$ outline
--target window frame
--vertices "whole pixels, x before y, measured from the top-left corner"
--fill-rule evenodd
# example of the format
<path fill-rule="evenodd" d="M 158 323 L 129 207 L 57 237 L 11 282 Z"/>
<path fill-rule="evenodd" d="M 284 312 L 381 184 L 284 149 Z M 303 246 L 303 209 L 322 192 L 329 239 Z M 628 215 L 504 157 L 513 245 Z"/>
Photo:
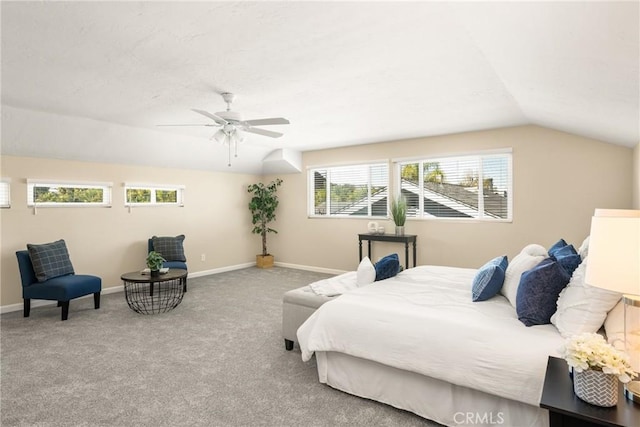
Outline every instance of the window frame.
<path fill-rule="evenodd" d="M 180 207 L 184 207 L 185 185 L 146 183 L 125 183 L 123 184 L 124 190 L 124 206 L 129 208 L 134 207 L 165 207 L 169 206 Z M 129 202 L 127 199 L 127 189 L 140 190 L 149 190 L 151 196 L 149 202 Z M 156 190 L 169 191 L 176 191 L 176 202 L 156 202 Z"/>
<path fill-rule="evenodd" d="M 112 207 L 112 202 L 113 182 L 108 182 L 80 181 L 68 180 L 33 179 L 27 179 L 27 206 L 30 207 L 83 207 Z M 99 189 L 103 190 L 103 198 L 102 202 L 39 202 L 35 201 L 35 187 L 65 187 L 86 189 L 91 188 Z"/>
<path fill-rule="evenodd" d="M 432 162 L 435 160 L 468 158 L 479 158 L 479 171 L 482 175 L 482 162 L 484 158 L 499 157 L 505 157 L 507 161 L 507 180 L 506 191 L 508 195 L 507 200 L 507 218 L 497 218 L 484 215 L 484 199 L 480 197 L 483 193 L 483 186 L 479 185 L 478 190 L 478 211 L 481 215 L 477 217 L 463 218 L 465 217 L 450 217 L 424 216 L 424 208 L 419 211 L 419 216 L 411 217 L 407 216 L 407 220 L 446 221 L 481 222 L 504 223 L 513 223 L 513 156 L 512 149 L 508 149 L 488 150 L 476 152 L 438 154 L 422 157 L 417 157 L 397 159 L 392 160 L 394 166 L 393 170 L 394 184 L 393 193 L 396 198 L 401 194 L 401 188 L 402 182 L 401 173 L 401 169 L 403 165 L 415 163 L 419 163 L 419 187 L 421 192 L 423 192 L 423 183 L 424 163 Z M 479 184 L 482 183 L 484 178 L 481 174 L 478 178 Z"/>
<path fill-rule="evenodd" d="M 0 178 L 0 209 L 6 209 L 11 208 L 11 178 Z M 2 200 L 6 193 L 6 203 Z"/>
<path fill-rule="evenodd" d="M 328 219 L 389 219 L 389 195 L 391 191 L 390 168 L 389 159 L 377 160 L 364 162 L 350 163 L 342 163 L 327 165 L 307 166 L 307 217 L 315 219 L 319 218 Z M 367 205 L 368 211 L 368 215 L 330 214 L 330 191 L 326 191 L 327 206 L 329 206 L 326 214 L 315 214 L 315 172 L 319 170 L 326 170 L 330 175 L 330 170 L 351 167 L 363 167 L 367 167 L 367 198 L 369 199 Z M 386 204 L 385 215 L 372 215 L 371 191 L 372 187 L 371 178 L 371 167 L 382 166 L 386 167 L 386 176 L 387 200 Z M 327 183 L 330 183 L 330 179 L 327 179 Z"/>

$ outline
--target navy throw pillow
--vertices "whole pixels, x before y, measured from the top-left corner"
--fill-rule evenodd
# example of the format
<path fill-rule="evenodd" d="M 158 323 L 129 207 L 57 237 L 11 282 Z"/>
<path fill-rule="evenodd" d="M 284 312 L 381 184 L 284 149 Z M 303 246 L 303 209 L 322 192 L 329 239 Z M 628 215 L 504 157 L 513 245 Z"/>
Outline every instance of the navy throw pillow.
<path fill-rule="evenodd" d="M 567 272 L 571 276 L 582 260 L 580 256 L 572 245 L 567 245 L 562 248 L 555 251 L 553 256 L 557 261 Z"/>
<path fill-rule="evenodd" d="M 549 324 L 551 316 L 556 312 L 557 307 L 556 303 L 560 293 L 566 286 L 570 280 L 570 276 L 564 268 L 552 258 L 547 258 L 535 267 L 530 270 L 526 271 L 522 274 L 517 293 L 516 302 L 516 309 L 519 320 L 527 326 Z"/>
<path fill-rule="evenodd" d="M 400 270 L 400 265 L 398 255 L 395 253 L 384 257 L 375 264 L 375 268 L 376 274 L 375 281 L 387 279 L 397 275 Z"/>
<path fill-rule="evenodd" d="M 508 263 L 508 259 L 507 256 L 500 256 L 491 260 L 482 266 L 478 271 L 472 282 L 472 301 L 476 302 L 488 300 L 497 294 L 502 287 L 505 279 L 505 274 Z"/>
<path fill-rule="evenodd" d="M 153 250 L 159 252 L 166 261 L 177 261 L 186 262 L 186 257 L 185 257 L 183 244 L 185 237 L 183 234 L 175 237 L 160 237 L 152 236 Z"/>
<path fill-rule="evenodd" d="M 547 251 L 549 255 L 555 255 L 555 252 L 567 246 L 567 242 L 563 239 L 561 237 L 561 239 L 552 245 Z"/>
<path fill-rule="evenodd" d="M 36 277 L 39 282 L 43 282 L 56 277 L 67 275 L 74 274 L 74 270 L 68 252 L 65 241 L 62 239 L 51 243 L 41 244 L 27 244 L 27 248 Z"/>

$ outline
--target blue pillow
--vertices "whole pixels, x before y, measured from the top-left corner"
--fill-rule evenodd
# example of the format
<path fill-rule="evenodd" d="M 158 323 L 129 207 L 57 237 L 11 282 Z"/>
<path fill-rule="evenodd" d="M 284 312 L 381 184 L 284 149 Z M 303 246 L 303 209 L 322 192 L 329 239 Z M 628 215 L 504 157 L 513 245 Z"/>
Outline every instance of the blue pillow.
<path fill-rule="evenodd" d="M 547 251 L 549 255 L 554 255 L 556 251 L 561 249 L 568 245 L 567 244 L 565 240 L 561 238 L 561 239 L 552 245 Z"/>
<path fill-rule="evenodd" d="M 582 260 L 580 256 L 572 245 L 567 245 L 562 248 L 555 251 L 553 255 L 552 255 L 557 261 L 567 272 L 571 276 Z"/>
<path fill-rule="evenodd" d="M 400 265 L 398 256 L 396 253 L 386 256 L 381 259 L 375 264 L 375 268 L 376 274 L 375 281 L 383 280 L 397 275 L 400 270 Z"/>
<path fill-rule="evenodd" d="M 183 243 L 186 235 L 180 235 L 175 237 L 161 237 L 153 236 L 152 238 L 153 250 L 160 253 L 166 261 L 177 261 L 186 262 L 186 256 L 185 258 Z"/>
<path fill-rule="evenodd" d="M 39 282 L 43 282 L 56 277 L 67 275 L 74 274 L 74 270 L 68 252 L 65 241 L 62 239 L 51 243 L 41 244 L 27 244 L 27 248 L 36 277 Z"/>
<path fill-rule="evenodd" d="M 551 316 L 555 313 L 557 308 L 556 303 L 560 293 L 569 282 L 570 276 L 564 268 L 552 258 L 547 258 L 535 267 L 523 273 L 518 287 L 516 301 L 516 309 L 519 320 L 527 326 L 549 324 Z"/>
<path fill-rule="evenodd" d="M 482 266 L 478 271 L 472 282 L 472 300 L 475 302 L 488 300 L 497 294 L 502 287 L 504 282 L 506 269 L 508 265 L 508 260 L 507 256 L 500 256 L 491 260 Z"/>

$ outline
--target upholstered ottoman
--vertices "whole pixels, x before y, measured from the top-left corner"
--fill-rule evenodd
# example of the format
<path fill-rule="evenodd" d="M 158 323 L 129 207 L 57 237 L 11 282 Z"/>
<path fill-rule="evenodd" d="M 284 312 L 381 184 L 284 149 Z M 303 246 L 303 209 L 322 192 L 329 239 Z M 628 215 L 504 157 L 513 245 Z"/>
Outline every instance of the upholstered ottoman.
<path fill-rule="evenodd" d="M 294 342 L 297 340 L 296 333 L 298 329 L 315 311 L 319 307 L 326 302 L 336 298 L 318 295 L 314 293 L 308 285 L 303 287 L 286 292 L 283 297 L 283 310 L 282 331 L 285 343 L 286 350 L 293 350 Z"/>

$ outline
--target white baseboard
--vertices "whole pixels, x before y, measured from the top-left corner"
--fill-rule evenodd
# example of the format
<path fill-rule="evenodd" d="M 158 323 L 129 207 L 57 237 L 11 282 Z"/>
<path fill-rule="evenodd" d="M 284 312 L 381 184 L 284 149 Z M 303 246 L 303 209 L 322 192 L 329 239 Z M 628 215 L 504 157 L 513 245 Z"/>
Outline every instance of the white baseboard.
<path fill-rule="evenodd" d="M 348 272 L 344 270 L 333 269 L 321 267 L 313 266 L 302 265 L 289 263 L 275 262 L 274 264 L 275 266 L 289 268 L 302 270 L 322 273 L 333 274 L 342 274 Z"/>
<path fill-rule="evenodd" d="M 192 278 L 206 276 L 225 272 L 237 270 L 251 267 L 255 266 L 255 262 L 248 262 L 246 263 L 240 264 L 213 269 L 196 272 L 187 274 L 189 278 Z"/>
<path fill-rule="evenodd" d="M 188 274 L 188 278 L 192 278 L 206 276 L 236 270 L 242 269 L 254 266 L 255 262 L 246 263 L 229 266 L 213 269 L 190 273 Z M 23 303 L 17 303 L 4 306 L 0 306 L 0 314 L 23 310 Z M 103 287 L 101 292 L 103 295 L 115 293 L 124 291 L 124 285 L 116 285 L 109 287 Z M 44 306 L 57 305 L 57 301 L 41 300 L 31 300 L 31 308 L 35 308 Z M 90 294 L 77 299 L 92 297 L 94 294 Z"/>

